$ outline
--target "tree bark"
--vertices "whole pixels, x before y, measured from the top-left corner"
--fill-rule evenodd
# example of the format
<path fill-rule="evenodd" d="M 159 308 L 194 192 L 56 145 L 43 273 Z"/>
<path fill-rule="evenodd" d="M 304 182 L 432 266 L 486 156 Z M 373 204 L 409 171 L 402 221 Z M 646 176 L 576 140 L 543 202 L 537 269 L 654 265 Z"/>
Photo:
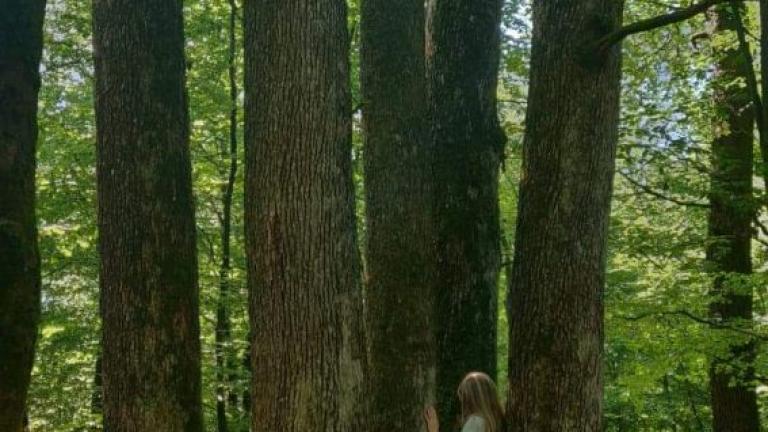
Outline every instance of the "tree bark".
<path fill-rule="evenodd" d="M 470 371 L 477 370 L 496 376 L 496 349 L 497 283 L 500 266 L 500 229 L 498 199 L 498 176 L 505 138 L 498 121 L 496 107 L 497 76 L 500 58 L 500 23 L 502 2 L 498 0 L 429 0 L 428 5 L 426 56 L 428 109 L 431 129 L 430 137 L 434 152 L 433 166 L 435 190 L 433 208 L 436 224 L 437 270 L 435 274 L 436 293 L 435 319 L 437 351 L 437 396 L 440 414 L 444 423 L 453 421 L 457 414 L 455 391 L 463 375 Z"/>
<path fill-rule="evenodd" d="M 621 26 L 622 3 L 614 0 L 598 0 L 555 2 L 536 0 L 533 4 L 533 33 L 529 91 L 513 272 L 509 282 L 510 357 L 509 366 L 508 430 L 548 432 L 571 431 L 594 432 L 602 431 L 603 294 L 605 279 L 607 237 L 618 131 L 620 88 L 620 46 L 614 46 L 603 51 L 593 51 L 598 40 Z"/>
<path fill-rule="evenodd" d="M 432 325 L 435 250 L 433 237 L 431 151 L 426 132 L 426 117 L 424 40 L 425 10 L 423 0 L 363 0 L 361 7 L 361 60 L 366 212 L 366 297 L 370 363 L 368 396 L 371 402 L 369 431 L 422 431 L 425 425 L 422 414 L 425 404 L 434 402 L 435 370 L 434 337 Z"/>
<path fill-rule="evenodd" d="M 362 429 L 363 379 L 366 358 L 363 329 L 351 162 L 351 109 L 349 79 L 349 41 L 345 0 L 254 0 L 245 3 L 246 175 L 246 243 L 252 338 L 252 431 L 354 431 Z"/>
<path fill-rule="evenodd" d="M 14 432 L 22 430 L 35 346 L 40 309 L 40 262 L 37 240 L 37 226 L 35 211 L 35 183 L 38 93 L 40 86 L 39 66 L 42 53 L 45 0 L 0 0 L 0 10 L 7 11 L 0 14 L 0 430 Z"/>
<path fill-rule="evenodd" d="M 710 307 L 711 319 L 739 326 L 752 326 L 753 294 L 750 282 L 743 277 L 752 273 L 751 237 L 754 214 L 754 200 L 752 188 L 753 164 L 753 131 L 755 113 L 752 96 L 747 87 L 734 85 L 734 81 L 746 80 L 752 66 L 742 51 L 732 44 L 721 48 L 715 43 L 716 67 L 712 83 L 715 108 L 710 183 L 709 241 L 707 247 L 707 264 L 714 277 Z M 714 356 L 710 368 L 710 389 L 713 417 L 713 431 L 718 432 L 759 432 L 760 424 L 754 381 L 755 342 L 749 338 L 736 338 L 729 343 L 728 353 Z M 716 32 L 727 35 L 735 30 L 739 17 L 731 5 L 717 7 L 712 13 Z"/>
<path fill-rule="evenodd" d="M 103 325 L 102 348 L 105 429 L 111 432 L 130 431 L 202 431 L 198 289 L 195 222 L 191 180 L 182 11 L 182 1 L 122 0 L 94 0 L 93 11 L 97 137 L 97 166 L 101 271 L 101 312 Z"/>

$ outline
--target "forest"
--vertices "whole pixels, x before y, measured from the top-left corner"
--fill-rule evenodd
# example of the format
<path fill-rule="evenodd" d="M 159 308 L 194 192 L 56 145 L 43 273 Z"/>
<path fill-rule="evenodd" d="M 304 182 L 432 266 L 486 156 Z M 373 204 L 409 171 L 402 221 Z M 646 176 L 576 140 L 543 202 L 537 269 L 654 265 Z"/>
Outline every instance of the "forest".
<path fill-rule="evenodd" d="M 470 414 L 481 417 L 485 432 L 757 432 L 768 429 L 768 87 L 768 0 L 0 0 L 0 432 L 434 432 L 427 407 L 434 406 L 441 431 L 468 430 Z M 482 411 L 470 412 L 462 388 L 469 372 L 483 372 L 494 381 L 503 418 L 497 424 Z"/>

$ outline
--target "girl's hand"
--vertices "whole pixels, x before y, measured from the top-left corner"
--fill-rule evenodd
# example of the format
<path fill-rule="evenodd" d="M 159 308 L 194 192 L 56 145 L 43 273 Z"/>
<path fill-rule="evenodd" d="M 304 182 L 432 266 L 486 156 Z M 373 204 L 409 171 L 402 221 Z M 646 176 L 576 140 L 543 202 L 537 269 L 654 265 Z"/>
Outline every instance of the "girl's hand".
<path fill-rule="evenodd" d="M 439 432 L 439 422 L 437 414 L 434 406 L 430 406 L 425 409 L 423 416 L 427 427 L 427 432 Z"/>

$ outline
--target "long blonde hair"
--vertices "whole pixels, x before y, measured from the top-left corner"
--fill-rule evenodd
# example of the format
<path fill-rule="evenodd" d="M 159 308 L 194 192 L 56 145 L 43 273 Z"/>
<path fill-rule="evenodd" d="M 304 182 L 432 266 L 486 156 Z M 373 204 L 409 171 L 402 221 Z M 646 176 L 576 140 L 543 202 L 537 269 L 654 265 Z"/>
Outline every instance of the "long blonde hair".
<path fill-rule="evenodd" d="M 504 416 L 498 396 L 495 384 L 489 376 L 481 372 L 471 372 L 465 376 L 459 386 L 457 394 L 461 408 L 461 424 L 466 423 L 471 416 L 480 416 L 485 422 L 486 432 L 501 432 Z"/>

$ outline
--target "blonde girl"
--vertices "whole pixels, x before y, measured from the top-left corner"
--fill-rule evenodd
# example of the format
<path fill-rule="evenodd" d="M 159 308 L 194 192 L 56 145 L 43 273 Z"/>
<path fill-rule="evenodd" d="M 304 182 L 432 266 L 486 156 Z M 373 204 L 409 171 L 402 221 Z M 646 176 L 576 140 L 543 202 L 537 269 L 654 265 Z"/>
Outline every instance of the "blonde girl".
<path fill-rule="evenodd" d="M 461 409 L 460 420 L 462 427 L 461 432 L 502 432 L 503 414 L 494 383 L 489 376 L 481 372 L 473 372 L 466 375 L 459 386 L 457 394 Z M 424 415 L 428 432 L 439 432 L 439 424 L 437 415 L 434 407 L 428 407 Z"/>

